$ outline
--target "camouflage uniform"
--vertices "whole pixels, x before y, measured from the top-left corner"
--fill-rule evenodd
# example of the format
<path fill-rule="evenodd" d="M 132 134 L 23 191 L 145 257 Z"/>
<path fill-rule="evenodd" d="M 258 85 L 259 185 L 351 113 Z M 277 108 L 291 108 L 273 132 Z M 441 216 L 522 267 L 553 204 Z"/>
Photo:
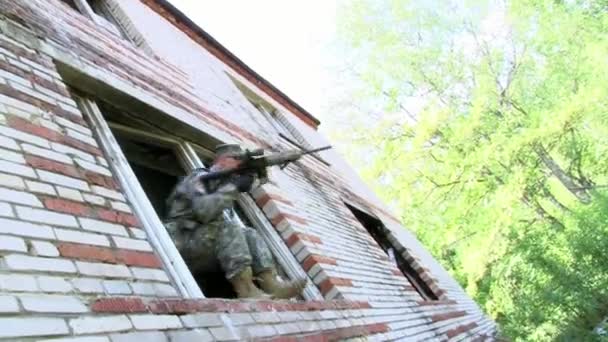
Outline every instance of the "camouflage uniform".
<path fill-rule="evenodd" d="M 229 182 L 211 182 L 205 186 L 197 182 L 197 177 L 209 171 L 200 168 L 188 176 L 177 185 L 167 202 L 169 210 L 166 227 L 177 248 L 194 273 L 203 272 L 223 271 L 227 279 L 231 279 L 245 268 L 251 266 L 254 274 L 258 274 L 263 271 L 270 270 L 275 266 L 272 255 L 264 241 L 257 233 L 255 229 L 244 226 L 238 217 L 233 207 L 235 201 L 239 193 L 235 185 Z"/>

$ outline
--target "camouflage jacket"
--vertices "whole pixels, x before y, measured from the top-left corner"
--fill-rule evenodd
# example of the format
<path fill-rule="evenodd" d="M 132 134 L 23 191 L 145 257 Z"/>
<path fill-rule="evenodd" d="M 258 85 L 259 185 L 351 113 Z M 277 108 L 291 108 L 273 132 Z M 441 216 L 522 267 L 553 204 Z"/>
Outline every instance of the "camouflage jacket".
<path fill-rule="evenodd" d="M 232 211 L 234 202 L 238 197 L 239 193 L 235 185 L 229 182 L 224 182 L 220 183 L 217 181 L 212 184 L 204 185 L 197 179 L 202 175 L 210 171 L 206 169 L 197 169 L 185 178 L 177 185 L 167 201 L 167 205 L 168 211 L 166 219 L 170 221 L 180 220 L 180 228 L 189 229 L 194 229 L 201 224 L 206 224 L 215 221 L 222 220 L 224 211 Z"/>

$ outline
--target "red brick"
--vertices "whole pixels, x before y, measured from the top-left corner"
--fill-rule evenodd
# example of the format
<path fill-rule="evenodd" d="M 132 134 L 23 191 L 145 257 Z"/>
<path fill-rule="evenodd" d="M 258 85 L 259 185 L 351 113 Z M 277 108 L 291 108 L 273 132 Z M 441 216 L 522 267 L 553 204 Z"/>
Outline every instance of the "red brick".
<path fill-rule="evenodd" d="M 90 206 L 77 202 L 63 199 L 46 197 L 48 198 L 43 198 L 43 201 L 46 208 L 51 210 L 74 215 L 81 216 L 91 216 L 95 209 Z"/>
<path fill-rule="evenodd" d="M 150 312 L 156 313 L 169 314 L 167 313 L 176 314 L 181 314 L 198 312 L 200 308 L 199 301 L 195 300 L 179 299 L 165 299 L 163 300 L 155 300 L 148 303 L 148 308 Z"/>
<path fill-rule="evenodd" d="M 431 316 L 430 315 L 431 320 L 435 322 L 439 321 L 448 320 L 454 318 L 461 317 L 466 315 L 466 311 L 453 311 L 451 312 L 435 314 Z"/>
<path fill-rule="evenodd" d="M 299 337 L 298 337 L 297 341 L 308 342 L 327 342 L 335 339 L 330 336 L 332 335 L 322 333 L 318 333 L 316 334 L 306 335 Z"/>
<path fill-rule="evenodd" d="M 36 125 L 24 119 L 17 117 L 9 116 L 7 122 L 9 126 L 15 129 L 41 137 L 42 137 L 55 142 L 61 141 L 62 135 L 59 133 L 48 128 Z"/>
<path fill-rule="evenodd" d="M 367 336 L 367 326 L 353 326 L 351 327 L 341 328 L 324 332 L 321 334 L 327 338 L 325 341 L 330 341 L 341 340 L 361 336 Z"/>
<path fill-rule="evenodd" d="M 115 252 L 115 257 L 118 263 L 122 263 L 127 265 L 154 268 L 162 268 L 162 263 L 158 257 L 154 253 L 141 252 L 126 250 L 119 250 Z"/>
<path fill-rule="evenodd" d="M 358 306 L 357 302 L 350 301 L 346 300 L 335 300 L 331 302 L 333 302 L 335 307 L 337 310 L 354 309 L 358 308 Z"/>
<path fill-rule="evenodd" d="M 337 265 L 337 264 L 336 260 L 330 257 L 323 256 L 321 255 L 311 254 L 310 256 L 306 258 L 302 264 L 302 266 L 307 273 L 314 265 L 319 264 Z"/>
<path fill-rule="evenodd" d="M 323 281 L 319 285 L 320 290 L 323 294 L 327 294 L 334 286 L 353 286 L 352 281 L 349 279 L 333 277 L 329 277 Z"/>
<path fill-rule="evenodd" d="M 268 339 L 262 339 L 258 341 L 271 342 L 296 342 L 299 340 L 295 337 L 291 336 L 278 336 L 280 337 L 276 337 Z"/>
<path fill-rule="evenodd" d="M 248 312 L 252 310 L 251 305 L 252 304 L 242 301 L 237 301 L 239 300 L 235 301 L 226 301 L 225 303 L 226 305 L 223 311 L 225 312 L 234 313 Z"/>
<path fill-rule="evenodd" d="M 147 311 L 154 313 L 173 314 L 179 314 L 197 312 L 258 312 L 281 311 L 301 311 L 324 310 L 339 310 L 369 308 L 368 302 L 344 301 L 323 301 L 301 302 L 279 301 L 262 300 L 254 301 L 231 300 L 221 299 L 156 299 L 147 303 Z M 116 298 L 104 298 L 103 303 L 113 303 L 111 299 L 121 299 L 121 296 Z M 119 305 L 115 304 L 113 310 L 119 312 Z M 370 327 L 374 329 L 380 329 L 377 327 Z M 130 297 L 131 300 L 137 297 Z M 128 306 L 125 310 L 129 310 Z M 122 302 L 117 301 L 118 304 Z"/>
<path fill-rule="evenodd" d="M 398 269 L 392 269 L 391 271 L 393 275 L 400 276 L 404 276 L 402 271 Z"/>
<path fill-rule="evenodd" d="M 299 236 L 301 240 L 312 242 L 316 244 L 321 244 L 322 242 L 320 237 L 314 235 L 298 233 Z"/>
<path fill-rule="evenodd" d="M 275 194 L 266 193 L 260 197 L 256 200 L 256 202 L 260 208 L 262 208 L 270 201 L 276 201 L 293 207 L 293 203 L 279 195 Z"/>
<path fill-rule="evenodd" d="M 55 106 L 52 110 L 53 114 L 60 116 L 70 121 L 85 127 L 89 127 L 86 121 L 81 117 L 58 106 Z"/>
<path fill-rule="evenodd" d="M 290 247 L 301 241 L 308 241 L 317 244 L 321 244 L 322 242 L 320 238 L 316 236 L 310 234 L 300 233 L 294 233 L 287 239 L 286 244 Z"/>
<path fill-rule="evenodd" d="M 32 105 L 40 108 L 47 109 L 53 105 L 47 102 L 39 100 L 39 99 L 17 90 L 5 84 L 0 84 L 0 93 L 5 95 L 9 97 L 15 98 Z"/>
<path fill-rule="evenodd" d="M 162 263 L 158 257 L 153 253 L 124 250 L 115 250 L 108 248 L 92 246 L 82 244 L 68 243 L 62 243 L 57 246 L 61 255 L 69 258 L 90 260 L 113 263 L 125 264 L 131 266 L 136 266 L 154 268 L 162 268 Z"/>
<path fill-rule="evenodd" d="M 103 155 L 101 150 L 95 146 L 90 145 L 83 142 L 74 138 L 67 136 L 63 136 L 61 140 L 61 142 L 67 145 L 80 150 L 94 155 L 101 156 Z"/>
<path fill-rule="evenodd" d="M 351 301 L 352 305 L 356 306 L 357 309 L 367 309 L 372 308 L 371 304 L 369 302 L 359 301 L 355 301 L 357 302 L 352 302 Z"/>
<path fill-rule="evenodd" d="M 145 304 L 141 298 L 102 298 L 94 301 L 91 306 L 91 311 L 99 313 L 136 313 L 147 312 L 148 310 Z"/>
<path fill-rule="evenodd" d="M 81 170 L 82 176 L 85 179 L 90 183 L 118 191 L 118 187 L 116 182 L 113 178 L 98 174 L 98 173 L 86 170 Z"/>
<path fill-rule="evenodd" d="M 375 334 L 387 332 L 390 330 L 387 324 L 377 323 L 375 324 L 371 324 L 366 326 L 365 329 L 366 329 L 368 334 Z"/>
<path fill-rule="evenodd" d="M 304 303 L 304 306 L 307 311 L 319 311 L 325 309 L 328 305 L 328 303 L 326 303 L 318 301 L 312 301 Z"/>
<path fill-rule="evenodd" d="M 284 301 L 276 301 L 273 305 L 273 311 L 283 312 L 288 311 L 295 311 L 292 306 L 294 302 Z"/>
<path fill-rule="evenodd" d="M 197 304 L 199 313 L 200 312 L 218 312 L 224 307 L 223 300 L 211 299 L 206 299 L 202 300 L 198 300 Z"/>
<path fill-rule="evenodd" d="M 30 52 L 30 50 L 27 50 L 17 45 L 12 43 L 7 40 L 2 39 L 0 42 L 0 46 L 10 51 L 19 56 L 22 56 L 42 65 L 50 68 L 54 68 L 53 64 L 47 62 L 47 60 L 40 55 L 35 53 Z"/>
<path fill-rule="evenodd" d="M 473 329 L 478 326 L 477 323 L 473 322 L 465 325 L 461 325 L 455 328 L 451 329 L 446 332 L 446 334 L 448 338 L 452 338 L 470 330 Z"/>
<path fill-rule="evenodd" d="M 112 250 L 107 248 L 90 246 L 88 245 L 68 243 L 61 243 L 57 246 L 61 255 L 68 258 L 91 260 L 113 263 L 117 262 L 116 256 Z"/>
<path fill-rule="evenodd" d="M 271 223 L 275 226 L 279 224 L 280 222 L 284 220 L 293 221 L 304 225 L 308 223 L 307 220 L 301 217 L 292 214 L 284 213 L 280 213 L 273 218 Z"/>
<path fill-rule="evenodd" d="M 109 209 L 99 208 L 96 213 L 98 218 L 103 220 L 112 222 L 126 225 L 136 227 L 140 227 L 139 220 L 134 216 L 130 214 L 124 213 Z"/>
<path fill-rule="evenodd" d="M 274 309 L 274 302 L 272 301 L 256 301 L 255 305 L 254 306 L 256 311 L 262 312 L 273 311 Z"/>
<path fill-rule="evenodd" d="M 81 177 L 79 172 L 74 166 L 67 164 L 62 163 L 52 160 L 40 157 L 30 155 L 26 154 L 25 158 L 28 165 L 35 168 L 62 174 L 68 176 L 79 178 Z"/>

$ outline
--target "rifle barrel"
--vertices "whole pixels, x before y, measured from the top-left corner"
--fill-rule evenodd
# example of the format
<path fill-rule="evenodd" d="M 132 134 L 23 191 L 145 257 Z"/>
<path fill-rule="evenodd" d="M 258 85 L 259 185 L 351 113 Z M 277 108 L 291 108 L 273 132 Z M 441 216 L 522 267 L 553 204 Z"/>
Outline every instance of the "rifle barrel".
<path fill-rule="evenodd" d="M 306 150 L 302 152 L 304 152 L 304 154 L 309 154 L 314 153 L 331 149 L 333 147 L 330 145 L 328 146 L 326 146 L 310 150 Z"/>

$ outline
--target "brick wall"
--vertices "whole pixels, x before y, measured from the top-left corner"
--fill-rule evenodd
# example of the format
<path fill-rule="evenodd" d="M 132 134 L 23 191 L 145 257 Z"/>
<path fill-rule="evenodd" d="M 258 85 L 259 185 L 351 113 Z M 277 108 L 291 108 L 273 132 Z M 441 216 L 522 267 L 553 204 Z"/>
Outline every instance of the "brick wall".
<path fill-rule="evenodd" d="M 256 130 L 262 129 L 245 121 L 238 125 L 224 113 L 212 112 L 184 72 L 167 62 L 140 51 L 56 0 L 0 1 L 0 327 L 0 339 L 23 339 L 59 338 L 63 341 L 122 341 L 144 338 L 161 341 L 270 339 L 279 341 L 355 339 L 365 336 L 371 340 L 410 339 L 492 339 L 497 328 L 420 245 L 392 217 L 381 208 L 353 194 L 346 183 L 334 169 L 310 157 L 281 171 L 274 169 L 272 183 L 254 192 L 253 197 L 327 301 L 306 303 L 205 300 L 181 300 L 122 191 L 88 123 L 67 90 L 68 84 L 57 66 L 66 63 L 101 82 L 177 118 L 195 117 L 197 128 L 219 140 L 265 147 L 270 145 Z M 401 244 L 400 252 L 407 256 L 442 295 L 440 301 L 424 301 L 387 258 L 384 253 L 344 205 L 343 200 L 356 201 L 381 217 Z"/>

